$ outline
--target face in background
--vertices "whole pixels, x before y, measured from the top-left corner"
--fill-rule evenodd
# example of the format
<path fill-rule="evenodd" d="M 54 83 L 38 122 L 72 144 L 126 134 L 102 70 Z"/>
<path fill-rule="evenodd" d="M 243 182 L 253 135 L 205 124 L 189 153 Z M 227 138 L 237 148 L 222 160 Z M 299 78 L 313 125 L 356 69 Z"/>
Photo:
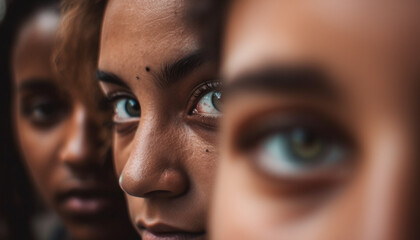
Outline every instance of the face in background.
<path fill-rule="evenodd" d="M 107 6 L 103 23 L 98 71 L 97 76 L 106 95 L 114 102 L 115 110 L 114 151 L 116 170 L 120 178 L 120 186 L 126 193 L 131 219 L 143 239 L 179 239 L 205 239 L 205 222 L 216 154 L 215 141 L 221 99 L 220 84 L 216 79 L 210 63 L 203 57 L 197 43 L 195 35 L 188 29 L 183 21 L 184 1 L 132 1 L 110 0 Z"/>
<path fill-rule="evenodd" d="M 52 10 L 44 10 L 33 16 L 22 28 L 18 36 L 13 57 L 14 95 L 14 107 L 17 135 L 23 157 L 34 182 L 40 194 L 50 207 L 56 211 L 73 239 L 129 239 L 131 233 L 123 195 L 118 187 L 117 180 L 113 171 L 109 144 L 110 130 L 106 123 L 110 117 L 109 109 L 101 105 L 99 88 L 89 88 L 89 83 L 96 80 L 87 78 L 70 81 L 64 81 L 57 73 L 52 59 L 56 33 L 59 20 L 58 12 Z"/>
<path fill-rule="evenodd" d="M 345 0 L 341 1 L 250 1 L 233 1 L 227 20 L 222 53 L 222 73 L 225 83 L 224 119 L 222 125 L 222 158 L 217 178 L 210 230 L 213 239 L 417 239 L 412 231 L 418 222 L 418 201 L 413 201 L 418 194 L 415 178 L 418 174 L 418 126 L 418 77 L 420 28 L 419 17 L 420 3 L 412 1 Z"/>

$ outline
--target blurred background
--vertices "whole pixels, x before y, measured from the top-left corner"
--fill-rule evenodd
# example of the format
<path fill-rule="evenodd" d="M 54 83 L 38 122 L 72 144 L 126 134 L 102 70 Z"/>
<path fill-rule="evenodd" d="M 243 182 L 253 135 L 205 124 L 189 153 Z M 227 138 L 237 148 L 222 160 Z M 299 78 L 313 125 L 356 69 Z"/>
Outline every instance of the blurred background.
<path fill-rule="evenodd" d="M 52 2 L 45 0 L 0 0 L 0 76 L 1 81 L 0 86 L 1 93 L 0 116 L 0 143 L 1 149 L 0 154 L 0 239 L 34 239 L 32 223 L 37 222 L 37 223 L 44 222 L 48 225 L 57 220 L 54 216 L 45 217 L 45 214 L 50 216 L 42 206 L 35 195 L 23 165 L 18 152 L 16 148 L 12 125 L 11 98 L 12 91 L 10 71 L 10 56 L 17 29 L 24 19 L 34 11 L 37 7 Z M 38 221 L 33 220 L 40 217 L 46 220 Z M 43 229 L 41 225 L 38 229 Z"/>

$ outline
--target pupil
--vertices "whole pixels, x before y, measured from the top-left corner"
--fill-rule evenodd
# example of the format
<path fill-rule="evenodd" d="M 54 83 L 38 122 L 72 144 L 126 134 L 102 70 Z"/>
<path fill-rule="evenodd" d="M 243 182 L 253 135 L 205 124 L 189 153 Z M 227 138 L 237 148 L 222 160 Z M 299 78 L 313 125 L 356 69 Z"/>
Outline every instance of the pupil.
<path fill-rule="evenodd" d="M 43 104 L 45 105 L 41 105 L 39 108 L 40 112 L 41 112 L 45 115 L 50 115 L 54 112 L 55 108 L 54 105 L 50 104 Z"/>
<path fill-rule="evenodd" d="M 45 118 L 50 116 L 54 114 L 54 113 L 57 109 L 57 107 L 53 104 L 43 103 L 34 108 L 34 113 L 35 117 L 41 118 Z"/>
<path fill-rule="evenodd" d="M 315 162 L 320 159 L 321 155 L 323 152 L 323 144 L 322 140 L 318 137 L 316 133 L 307 129 L 301 129 L 303 128 L 294 130 L 291 134 L 292 151 L 295 156 L 303 160 L 308 161 L 307 163 Z"/>
<path fill-rule="evenodd" d="M 132 99 L 128 99 L 126 103 L 126 110 L 129 115 L 134 116 L 139 116 L 140 114 L 140 106 L 138 102 Z"/>
<path fill-rule="evenodd" d="M 220 92 L 216 92 L 212 94 L 212 96 L 211 100 L 213 105 L 216 110 L 220 111 L 221 101 L 222 93 Z"/>

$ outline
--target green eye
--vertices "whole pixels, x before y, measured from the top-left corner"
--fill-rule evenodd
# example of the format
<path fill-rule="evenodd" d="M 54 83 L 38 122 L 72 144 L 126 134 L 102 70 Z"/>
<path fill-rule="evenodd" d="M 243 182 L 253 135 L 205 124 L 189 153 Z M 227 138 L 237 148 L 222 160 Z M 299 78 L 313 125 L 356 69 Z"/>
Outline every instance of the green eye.
<path fill-rule="evenodd" d="M 290 155 L 296 159 L 304 164 L 310 164 L 316 162 L 317 159 L 321 158 L 326 149 L 328 143 L 323 139 L 315 133 L 310 130 L 306 129 L 299 128 L 293 130 L 289 133 L 288 140 Z"/>
<path fill-rule="evenodd" d="M 258 159 L 262 166 L 272 173 L 279 174 L 297 174 L 330 166 L 344 159 L 345 153 L 344 146 L 309 128 L 299 127 L 274 133 L 263 140 L 258 153 Z"/>
<path fill-rule="evenodd" d="M 122 98 L 118 100 L 117 100 L 115 104 L 115 118 L 116 122 L 122 122 L 131 119 L 136 118 L 134 119 L 139 118 L 141 114 L 141 110 L 139 102 L 136 100 L 128 98 Z"/>
<path fill-rule="evenodd" d="M 209 116 L 218 116 L 221 114 L 221 110 L 222 94 L 220 91 L 211 91 L 203 96 L 197 104 L 195 110 L 197 114 L 199 114 Z"/>

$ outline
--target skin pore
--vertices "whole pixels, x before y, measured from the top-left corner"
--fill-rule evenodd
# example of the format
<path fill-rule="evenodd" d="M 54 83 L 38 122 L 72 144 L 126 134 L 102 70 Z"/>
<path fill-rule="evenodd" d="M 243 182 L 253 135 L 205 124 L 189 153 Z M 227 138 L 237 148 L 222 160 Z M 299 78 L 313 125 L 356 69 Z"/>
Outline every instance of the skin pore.
<path fill-rule="evenodd" d="M 418 159 L 418 109 L 418 75 L 420 28 L 418 15 L 420 4 L 414 1 L 345 0 L 341 1 L 318 0 L 312 1 L 239 1 L 233 1 L 227 19 L 223 45 L 221 65 L 225 88 L 224 115 L 221 129 L 222 137 L 221 160 L 218 171 L 210 220 L 210 235 L 212 239 L 332 239 L 419 239 L 413 230 L 418 222 L 418 197 L 418 187 L 414 184 L 418 171 L 416 163 Z"/>
<path fill-rule="evenodd" d="M 38 12 L 24 24 L 18 35 L 12 61 L 13 65 L 14 89 L 14 115 L 16 123 L 17 138 L 26 164 L 30 174 L 38 191 L 49 207 L 56 211 L 63 222 L 72 239 L 133 239 L 133 234 L 126 211 L 124 197 L 118 186 L 112 165 L 109 139 L 110 135 L 110 128 L 106 126 L 110 118 L 110 109 L 101 104 L 101 97 L 99 88 L 89 88 L 89 83 L 96 80 L 87 77 L 64 82 L 62 76 L 57 73 L 53 60 L 53 55 L 56 34 L 59 22 L 58 10 L 47 9 Z"/>
<path fill-rule="evenodd" d="M 98 71 L 97 76 L 104 93 L 114 104 L 115 109 L 114 120 L 114 156 L 117 173 L 120 177 L 120 186 L 125 191 L 132 222 L 143 239 L 206 239 L 205 229 L 208 203 L 217 153 L 215 146 L 220 113 L 221 91 L 213 67 L 201 53 L 195 35 L 187 27 L 183 20 L 184 1 L 110 0 L 107 6 L 103 23 Z"/>

